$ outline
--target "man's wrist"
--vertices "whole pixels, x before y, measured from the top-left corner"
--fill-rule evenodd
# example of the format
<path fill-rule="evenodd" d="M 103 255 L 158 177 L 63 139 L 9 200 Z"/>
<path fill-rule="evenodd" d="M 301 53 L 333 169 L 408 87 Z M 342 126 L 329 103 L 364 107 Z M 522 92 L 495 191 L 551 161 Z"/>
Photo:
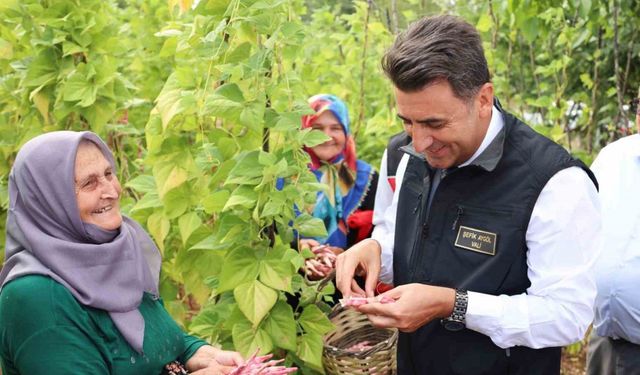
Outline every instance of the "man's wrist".
<path fill-rule="evenodd" d="M 466 290 L 462 289 L 456 289 L 453 307 L 450 315 L 440 321 L 446 329 L 452 331 L 458 331 L 462 329 L 466 326 L 466 315 L 468 303 L 468 294 Z"/>

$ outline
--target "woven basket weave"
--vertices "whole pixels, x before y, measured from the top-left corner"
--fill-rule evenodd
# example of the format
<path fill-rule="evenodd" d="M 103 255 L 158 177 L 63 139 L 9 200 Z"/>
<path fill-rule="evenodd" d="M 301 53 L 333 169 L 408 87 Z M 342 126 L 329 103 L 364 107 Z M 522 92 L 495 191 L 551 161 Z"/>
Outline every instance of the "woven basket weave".
<path fill-rule="evenodd" d="M 358 375 L 362 374 L 371 375 L 385 375 L 396 374 L 396 349 L 398 334 L 397 329 L 380 329 L 373 326 L 364 314 L 359 313 L 353 309 L 343 308 L 337 304 L 328 316 L 337 329 L 327 334 L 324 339 L 323 362 L 327 374 L 344 375 Z M 346 349 L 367 340 L 372 347 L 363 351 L 355 352 L 347 351 Z"/>

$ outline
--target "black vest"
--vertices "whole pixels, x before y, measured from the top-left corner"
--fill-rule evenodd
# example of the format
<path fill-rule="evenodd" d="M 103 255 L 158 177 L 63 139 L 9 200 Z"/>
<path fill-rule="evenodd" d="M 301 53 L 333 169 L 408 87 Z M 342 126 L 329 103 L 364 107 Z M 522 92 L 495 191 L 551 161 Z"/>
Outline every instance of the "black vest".
<path fill-rule="evenodd" d="M 388 143 L 387 148 L 387 177 L 395 177 L 397 173 L 397 169 L 404 153 L 401 148 L 411 143 L 412 139 L 405 131 L 403 131 L 392 136 Z"/>
<path fill-rule="evenodd" d="M 516 118 L 505 112 L 493 113 L 504 117 L 504 127 L 488 147 L 471 165 L 447 170 L 436 191 L 427 217 L 427 203 L 433 171 L 421 155 L 412 154 L 401 187 L 395 233 L 394 266 L 394 282 L 396 286 L 415 282 L 446 287 L 457 288 L 493 295 L 512 295 L 524 293 L 530 284 L 527 274 L 526 253 L 527 249 L 525 236 L 532 211 L 540 192 L 552 176 L 560 170 L 573 166 L 582 167 L 597 186 L 593 173 L 581 162 L 573 158 L 560 146 L 540 135 Z M 560 348 L 533 349 L 519 346 L 504 350 L 495 345 L 488 336 L 466 329 L 456 332 L 446 331 L 437 319 L 412 333 L 400 335 L 398 351 L 398 374 L 407 374 L 560 374 Z"/>

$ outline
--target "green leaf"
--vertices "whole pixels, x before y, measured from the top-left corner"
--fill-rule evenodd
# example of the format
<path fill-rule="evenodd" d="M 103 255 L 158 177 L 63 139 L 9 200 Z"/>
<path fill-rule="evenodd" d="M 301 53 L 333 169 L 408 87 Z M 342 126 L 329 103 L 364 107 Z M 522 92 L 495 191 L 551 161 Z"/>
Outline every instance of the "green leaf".
<path fill-rule="evenodd" d="M 480 17 L 476 24 L 476 27 L 479 32 L 483 33 L 488 31 L 491 30 L 493 23 L 489 14 L 485 13 L 483 13 Z"/>
<path fill-rule="evenodd" d="M 35 89 L 30 95 L 30 100 L 31 98 L 42 116 L 46 124 L 50 123 L 49 122 L 49 107 L 50 101 L 49 96 L 39 91 L 36 92 Z"/>
<path fill-rule="evenodd" d="M 176 89 L 164 91 L 157 97 L 157 108 L 161 115 L 163 127 L 165 129 L 173 118 L 178 114 L 185 112 L 187 109 L 194 108 L 196 104 L 196 101 L 192 91 Z"/>
<path fill-rule="evenodd" d="M 302 313 L 299 318 L 299 322 L 307 334 L 308 333 L 313 333 L 319 335 L 323 335 L 329 332 L 335 328 L 334 326 L 324 313 L 315 305 L 312 304 L 305 307 Z"/>
<path fill-rule="evenodd" d="M 533 43 L 538 36 L 539 31 L 540 27 L 540 23 L 538 18 L 534 16 L 532 17 L 527 16 L 527 17 L 523 22 L 521 26 L 521 30 L 523 35 L 528 43 Z"/>
<path fill-rule="evenodd" d="M 63 100 L 72 102 L 79 101 L 78 105 L 82 107 L 87 107 L 91 105 L 95 102 L 97 93 L 97 87 L 92 83 L 88 81 L 87 77 L 78 72 L 74 72 L 64 84 L 62 90 Z"/>
<path fill-rule="evenodd" d="M 179 230 L 181 237 L 183 245 L 186 245 L 187 242 L 192 233 L 202 225 L 202 221 L 196 213 L 190 212 L 180 217 L 178 221 Z"/>
<path fill-rule="evenodd" d="M 223 209 L 225 211 L 238 206 L 245 208 L 251 208 L 255 206 L 258 197 L 258 193 L 253 189 L 247 186 L 240 186 L 235 190 L 227 201 Z"/>
<path fill-rule="evenodd" d="M 243 357 L 247 358 L 259 349 L 261 354 L 268 353 L 273 350 L 273 343 L 268 333 L 261 328 L 255 328 L 247 323 L 241 323 L 233 326 L 232 333 L 234 348 L 240 352 Z"/>
<path fill-rule="evenodd" d="M 252 45 L 248 42 L 244 42 L 239 45 L 234 49 L 230 51 L 228 51 L 225 58 L 225 62 L 228 64 L 239 63 L 245 61 L 250 57 Z"/>
<path fill-rule="evenodd" d="M 221 212 L 228 200 L 230 196 L 230 192 L 227 190 L 220 190 L 211 194 L 205 198 L 202 202 L 203 207 L 206 213 L 211 214 L 217 213 Z"/>
<path fill-rule="evenodd" d="M 260 264 L 253 250 L 248 248 L 242 247 L 232 251 L 226 256 L 219 279 L 220 279 L 219 292 L 231 290 L 244 283 L 255 281 L 258 275 L 260 268 Z"/>
<path fill-rule="evenodd" d="M 301 235 L 311 237 L 323 237 L 327 236 L 327 232 L 324 223 L 321 219 L 313 217 L 305 212 L 297 217 L 294 221 L 294 229 L 298 230 Z"/>
<path fill-rule="evenodd" d="M 259 159 L 259 151 L 253 151 L 241 155 L 237 163 L 231 170 L 225 184 L 238 184 L 245 180 L 241 178 L 248 178 L 252 179 L 261 177 L 263 173 L 263 168 L 260 164 Z"/>
<path fill-rule="evenodd" d="M 581 81 L 585 86 L 587 89 L 591 89 L 593 86 L 593 82 L 590 75 L 587 73 L 582 73 L 579 77 Z"/>
<path fill-rule="evenodd" d="M 98 133 L 102 133 L 102 129 L 113 116 L 116 109 L 116 102 L 102 98 L 98 98 L 92 105 L 82 110 L 82 114 L 86 117 L 93 131 Z"/>
<path fill-rule="evenodd" d="M 156 190 L 156 185 L 154 177 L 150 175 L 139 175 L 129 181 L 124 185 L 128 188 L 134 189 L 138 192 L 144 193 L 155 192 Z"/>
<path fill-rule="evenodd" d="M 269 200 L 265 204 L 262 212 L 260 216 L 261 218 L 278 215 L 283 214 L 281 213 L 286 212 L 285 199 L 281 192 L 276 192 L 270 193 Z"/>
<path fill-rule="evenodd" d="M 258 160 L 261 165 L 269 166 L 272 165 L 276 164 L 277 160 L 277 157 L 273 154 L 262 151 L 260 151 L 259 154 Z"/>
<path fill-rule="evenodd" d="M 258 325 L 275 304 L 277 300 L 278 296 L 276 291 L 257 280 L 242 284 L 238 286 L 234 289 L 234 296 L 240 309 L 247 318 L 252 322 L 254 327 L 257 327 Z"/>
<path fill-rule="evenodd" d="M 78 53 L 84 53 L 86 50 L 82 47 L 76 44 L 77 43 L 69 42 L 66 41 L 62 43 L 63 55 L 63 57 L 71 55 Z"/>
<path fill-rule="evenodd" d="M 13 59 L 13 45 L 9 42 L 2 38 L 0 38 L 0 59 L 4 59 L 9 60 Z"/>
<path fill-rule="evenodd" d="M 160 164 L 153 169 L 156 184 L 158 187 L 158 193 L 161 199 L 169 191 L 181 185 L 187 181 L 188 176 L 187 171 L 173 164 Z"/>
<path fill-rule="evenodd" d="M 189 200 L 188 198 L 190 193 L 188 188 L 184 185 L 179 187 L 171 190 L 166 193 L 162 199 L 164 207 L 164 215 L 169 219 L 174 219 L 183 214 L 189 209 Z"/>
<path fill-rule="evenodd" d="M 170 224 L 169 220 L 164 217 L 160 212 L 156 212 L 149 216 L 147 223 L 147 227 L 150 234 L 151 234 L 160 250 L 164 253 L 164 241 L 169 232 L 170 228 Z"/>
<path fill-rule="evenodd" d="M 163 203 L 158 197 L 157 193 L 151 192 L 144 195 L 135 205 L 131 210 L 132 212 L 135 211 L 149 208 L 162 207 Z"/>
<path fill-rule="evenodd" d="M 189 248 L 189 250 L 224 250 L 229 247 L 227 243 L 220 244 L 217 239 L 216 235 L 209 235 Z"/>
<path fill-rule="evenodd" d="M 261 262 L 260 267 L 259 279 L 266 285 L 274 289 L 286 291 L 292 293 L 291 283 L 292 275 L 293 274 L 291 264 L 286 262 L 283 262 L 279 259 L 275 259 L 271 260 L 266 260 Z"/>
<path fill-rule="evenodd" d="M 238 85 L 234 83 L 231 83 L 220 86 L 213 94 L 208 96 L 205 101 L 205 107 L 208 114 L 226 119 L 232 121 L 238 121 L 245 106 L 245 99 Z"/>
<path fill-rule="evenodd" d="M 218 252 L 195 250 L 179 251 L 176 260 L 176 265 L 178 269 L 183 270 L 183 283 L 185 288 L 185 292 L 193 295 L 199 304 L 204 304 L 211 293 L 210 288 L 206 285 L 205 280 L 210 277 L 218 275 L 222 265 L 222 257 Z"/>
<path fill-rule="evenodd" d="M 297 130 L 301 127 L 300 119 L 300 115 L 296 113 L 290 114 L 292 113 L 286 113 L 284 114 L 280 114 L 278 118 L 273 129 L 275 131 L 281 131 L 283 132 Z"/>
<path fill-rule="evenodd" d="M 321 144 L 331 139 L 331 138 L 321 131 L 308 129 L 303 129 L 301 132 L 300 139 L 301 143 L 308 147 L 313 147 Z"/>
<path fill-rule="evenodd" d="M 292 307 L 287 303 L 283 301 L 278 301 L 266 318 L 262 326 L 272 339 L 277 346 L 286 350 L 295 351 L 297 347 L 296 340 L 296 321 L 295 321 Z"/>
<path fill-rule="evenodd" d="M 221 216 L 219 224 L 217 231 L 223 237 L 219 242 L 240 242 L 248 240 L 247 229 L 247 222 L 239 217 L 228 213 Z"/>
<path fill-rule="evenodd" d="M 310 333 L 300 335 L 296 353 L 298 357 L 317 370 L 323 372 L 322 361 L 323 342 L 323 338 L 321 335 Z"/>

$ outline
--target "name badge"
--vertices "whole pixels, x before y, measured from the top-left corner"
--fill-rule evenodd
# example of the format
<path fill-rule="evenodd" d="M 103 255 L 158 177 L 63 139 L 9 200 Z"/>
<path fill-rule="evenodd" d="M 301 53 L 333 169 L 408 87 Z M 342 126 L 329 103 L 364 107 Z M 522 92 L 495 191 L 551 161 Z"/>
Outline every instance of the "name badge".
<path fill-rule="evenodd" d="M 464 226 L 460 226 L 455 243 L 455 246 L 461 248 L 489 255 L 494 256 L 496 251 L 497 234 Z"/>

